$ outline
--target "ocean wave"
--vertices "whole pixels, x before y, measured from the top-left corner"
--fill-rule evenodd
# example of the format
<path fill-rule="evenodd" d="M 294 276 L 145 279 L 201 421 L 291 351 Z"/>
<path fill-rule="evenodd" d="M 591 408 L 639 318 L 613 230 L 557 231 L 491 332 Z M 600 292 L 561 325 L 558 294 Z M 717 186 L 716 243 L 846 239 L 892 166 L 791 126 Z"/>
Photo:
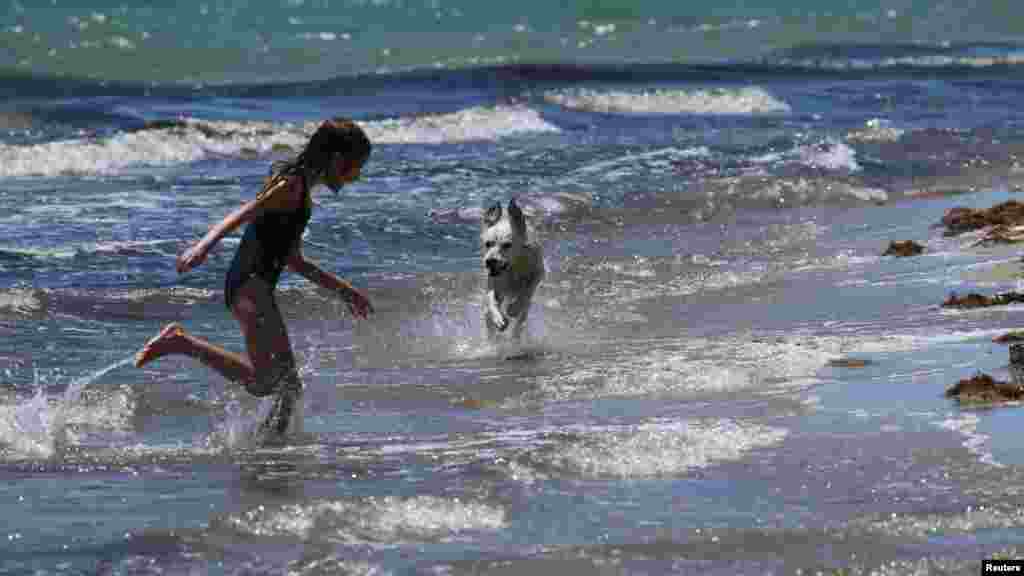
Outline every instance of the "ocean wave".
<path fill-rule="evenodd" d="M 549 193 L 528 191 L 516 196 L 518 203 L 528 219 L 540 219 L 557 215 L 563 215 L 591 207 L 593 203 L 593 197 L 585 192 L 561 192 Z M 427 215 L 433 222 L 444 223 L 478 224 L 486 210 L 480 205 L 466 205 L 460 200 L 456 206 L 436 208 L 428 211 Z"/>
<path fill-rule="evenodd" d="M 560 92 L 554 91 L 545 93 L 543 97 L 545 101 L 568 108 L 593 112 L 645 114 L 704 114 L 737 115 L 790 113 L 791 107 L 761 87 L 740 87 L 690 90 L 657 90 L 641 92 L 606 91 L 583 89 Z"/>
<path fill-rule="evenodd" d="M 120 290 L 63 290 L 15 288 L 0 290 L 0 318 L 9 315 L 17 317 L 37 317 L 55 313 L 84 318 L 102 317 L 108 320 L 112 318 L 156 318 L 166 320 L 180 320 L 187 315 L 187 309 L 196 304 L 215 302 L 219 296 L 219 291 L 181 286 L 159 288 Z"/>
<path fill-rule="evenodd" d="M 224 132 L 222 136 L 215 136 L 205 127 L 212 125 L 196 121 L 186 123 L 174 128 L 159 128 L 119 134 L 110 137 L 71 139 L 24 146 L 0 145 L 0 177 L 9 177 L 79 175 L 110 175 L 120 173 L 137 166 L 164 166 L 194 162 L 213 156 L 240 156 L 246 148 L 267 153 L 281 140 L 288 139 L 298 142 L 298 137 L 283 132 L 269 139 L 251 130 Z"/>
<path fill-rule="evenodd" d="M 18 246 L 0 246 L 0 267 L 5 262 L 17 264 L 24 263 L 36 265 L 57 260 L 69 260 L 80 257 L 96 255 L 137 256 L 155 255 L 160 256 L 176 256 L 176 242 L 172 240 L 128 240 L 124 241 L 106 241 L 48 247 Z"/>
<path fill-rule="evenodd" d="M 564 181 L 597 176 L 604 182 L 616 181 L 642 174 L 673 174 L 682 166 L 690 167 L 692 163 L 706 159 L 712 155 L 706 146 L 691 148 L 668 147 L 641 153 L 623 155 L 613 159 L 596 161 L 577 168 L 567 175 Z"/>
<path fill-rule="evenodd" d="M 447 93 L 458 103 L 460 95 L 485 93 L 500 102 L 511 96 L 527 98 L 538 93 L 557 105 L 642 113 L 674 113 L 737 114 L 789 112 L 789 105 L 759 86 L 790 80 L 854 77 L 861 80 L 875 70 L 882 77 L 922 69 L 951 76 L 969 76 L 988 70 L 1018 71 L 1024 59 L 1024 49 L 1013 45 L 986 49 L 969 46 L 838 45 L 808 46 L 750 58 L 719 62 L 675 61 L 582 62 L 577 60 L 545 63 L 510 61 L 504 58 L 464 57 L 449 66 L 427 65 L 320 77 L 285 82 L 264 80 L 213 83 L 117 81 L 85 78 L 69 74 L 0 70 L 0 95 L 16 101 L 66 99 L 70 101 L 109 97 L 191 99 L 199 98 L 286 99 L 343 94 L 372 101 L 421 98 L 425 92 L 444 99 Z M 36 120 L 17 111 L 5 111 L 0 123 L 13 129 L 30 127 Z M 650 87 L 684 82 L 691 86 L 732 85 L 717 89 L 654 89 Z M 576 88 L 594 82 L 626 87 L 620 90 L 593 90 Z"/>
<path fill-rule="evenodd" d="M 16 315 L 32 316 L 40 313 L 45 310 L 46 304 L 46 297 L 45 292 L 39 289 L 31 289 L 15 288 L 2 291 L 0 291 L 0 314 L 9 313 Z"/>
<path fill-rule="evenodd" d="M 498 106 L 494 107 L 475 107 L 448 114 L 422 116 L 364 123 L 364 128 L 372 141 L 392 144 L 403 143 L 430 144 L 490 140 L 527 133 L 548 132 L 559 132 L 560 129 L 544 120 L 536 110 L 520 106 Z"/>
<path fill-rule="evenodd" d="M 140 166 L 169 166 L 194 162 L 215 157 L 248 158 L 282 152 L 293 153 L 299 151 L 319 123 L 283 124 L 182 119 L 148 123 L 143 129 L 97 138 L 80 138 L 29 145 L 0 145 L 0 177 L 80 175 L 109 175 L 121 173 Z M 496 139 L 530 132 L 559 132 L 558 128 L 547 122 L 534 110 L 519 106 L 470 107 L 453 113 L 363 122 L 362 126 L 373 142 L 388 144 L 452 143 Z"/>
<path fill-rule="evenodd" d="M 861 166 L 857 161 L 857 152 L 846 143 L 830 138 L 817 142 L 798 145 L 789 150 L 771 153 L 748 159 L 753 165 L 779 165 L 785 163 L 796 163 L 804 167 L 826 171 L 839 172 L 857 172 L 861 170 Z"/>
<path fill-rule="evenodd" d="M 774 64 L 786 67 L 831 71 L 864 71 L 894 69 L 930 69 L 934 70 L 985 69 L 1004 67 L 1015 67 L 1024 64 L 1024 54 L 1013 54 L 986 56 L 958 56 L 933 54 L 929 55 L 890 57 L 874 59 L 850 58 L 783 58 L 776 60 Z"/>
<path fill-rule="evenodd" d="M 829 140 L 816 145 L 798 147 L 796 151 L 801 163 L 806 166 L 831 171 L 841 171 L 856 172 L 862 169 L 856 158 L 856 151 L 844 142 Z"/>
<path fill-rule="evenodd" d="M 765 65 L 824 71 L 863 71 L 896 69 L 969 70 L 1018 66 L 1024 62 L 1024 47 L 1014 42 L 951 42 L 929 43 L 807 43 L 788 48 L 761 59 Z"/>
<path fill-rule="evenodd" d="M 19 262 L 33 262 L 41 260 L 45 260 L 60 259 L 61 260 L 74 258 L 78 252 L 72 247 L 52 247 L 48 248 L 42 247 L 16 246 L 2 246 L 0 249 L 0 262 L 18 263 Z"/>

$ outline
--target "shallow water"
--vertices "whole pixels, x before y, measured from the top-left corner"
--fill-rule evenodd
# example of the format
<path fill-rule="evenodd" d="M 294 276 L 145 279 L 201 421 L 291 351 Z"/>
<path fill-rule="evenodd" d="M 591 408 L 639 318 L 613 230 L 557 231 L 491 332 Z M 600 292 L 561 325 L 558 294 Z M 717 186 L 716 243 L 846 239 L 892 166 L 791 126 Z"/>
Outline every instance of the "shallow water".
<path fill-rule="evenodd" d="M 912 3 L 812 11 L 796 4 L 752 6 L 726 15 L 645 2 L 632 7 L 560 5 L 557 15 L 528 4 L 486 19 L 468 5 L 432 5 L 439 31 L 400 36 L 423 51 L 399 50 L 395 34 L 423 28 L 424 5 L 350 2 L 341 23 L 322 18 L 327 4 L 296 2 L 265 8 L 272 33 L 258 71 L 241 54 L 261 50 L 258 30 L 241 26 L 253 9 L 224 3 L 161 9 L 11 6 L 8 98 L 0 111 L 0 428 L 0 496 L 10 517 L 0 536 L 0 572 L 14 574 L 565 574 L 977 574 L 981 557 L 1016 556 L 1022 546 L 1021 457 L 1013 436 L 1021 406 L 961 408 L 942 396 L 947 387 L 980 371 L 1008 379 L 1007 350 L 990 339 L 1019 326 L 1020 306 L 956 312 L 939 306 L 950 292 L 1001 292 L 1018 288 L 1021 264 L 1015 246 L 977 246 L 978 235 L 946 237 L 937 224 L 951 206 L 986 207 L 1018 196 L 1021 186 L 1018 52 L 1009 3 L 921 8 Z M 169 321 L 236 351 L 244 344 L 222 302 L 222 281 L 239 236 L 228 237 L 203 267 L 179 277 L 175 257 L 257 189 L 271 162 L 296 152 L 323 116 L 351 114 L 375 142 L 362 179 L 335 196 L 320 192 L 303 248 L 306 256 L 367 290 L 378 313 L 369 321 L 353 321 L 342 303 L 291 274 L 284 277 L 278 293 L 306 384 L 301 429 L 280 446 L 253 443 L 251 429 L 267 406 L 187 358 L 166 358 L 138 370 L 129 365 L 135 350 Z M 483 337 L 478 233 L 484 207 L 513 197 L 524 207 L 545 252 L 547 274 L 534 300 L 524 343 L 490 343 Z M 192 30 L 195 71 L 181 72 L 181 54 L 161 45 L 176 25 Z M 86 54 L 116 54 L 93 71 L 101 81 L 66 77 Z M 913 239 L 926 248 L 915 258 L 881 257 L 889 241 Z M 671 37 L 693 57 L 657 57 L 652 48 Z M 217 52 L 204 31 L 236 38 L 238 51 Z M 343 44 L 344 51 L 304 50 L 319 43 Z M 52 40 L 67 27 L 88 38 Z"/>

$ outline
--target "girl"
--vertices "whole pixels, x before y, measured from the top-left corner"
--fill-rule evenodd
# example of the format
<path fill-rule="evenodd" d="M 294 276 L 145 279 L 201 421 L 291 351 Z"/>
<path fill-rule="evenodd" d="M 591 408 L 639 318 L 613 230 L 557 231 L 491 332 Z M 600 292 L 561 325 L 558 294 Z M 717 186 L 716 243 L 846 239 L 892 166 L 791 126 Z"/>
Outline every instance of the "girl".
<path fill-rule="evenodd" d="M 168 324 L 136 354 L 137 368 L 168 354 L 182 354 L 196 358 L 228 379 L 241 383 L 249 393 L 259 397 L 277 393 L 273 410 L 261 426 L 261 433 L 286 433 L 295 402 L 301 398 L 302 388 L 290 342 L 274 293 L 280 274 L 285 266 L 327 289 L 337 292 L 356 316 L 364 318 L 374 311 L 368 298 L 345 281 L 323 270 L 304 258 L 301 249 L 301 237 L 311 216 L 311 190 L 322 183 L 336 193 L 344 184 L 356 180 L 371 151 L 371 145 L 365 133 L 351 120 L 336 117 L 320 125 L 299 155 L 292 160 L 277 166 L 256 197 L 231 213 L 177 259 L 177 271 L 182 274 L 203 263 L 212 249 L 220 240 L 243 224 L 248 224 L 226 278 L 225 289 L 226 304 L 239 324 L 246 343 L 247 356 L 235 354 L 188 333 L 177 323 Z"/>

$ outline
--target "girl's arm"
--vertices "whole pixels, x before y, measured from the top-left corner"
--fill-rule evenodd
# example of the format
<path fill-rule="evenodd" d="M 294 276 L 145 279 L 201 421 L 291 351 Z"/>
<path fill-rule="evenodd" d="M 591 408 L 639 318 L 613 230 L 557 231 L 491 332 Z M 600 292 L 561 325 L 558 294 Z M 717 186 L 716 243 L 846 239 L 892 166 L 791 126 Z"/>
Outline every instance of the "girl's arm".
<path fill-rule="evenodd" d="M 316 284 L 326 289 L 339 293 L 341 297 L 346 303 L 351 313 L 358 317 L 367 318 L 369 314 L 375 312 L 368 298 L 358 290 L 351 286 L 349 282 L 321 269 L 315 264 L 305 259 L 300 249 L 296 248 L 290 256 L 288 262 L 289 268 Z"/>
<path fill-rule="evenodd" d="M 290 209 L 296 200 L 292 179 L 280 178 L 269 183 L 256 198 L 244 204 L 226 216 L 206 233 L 203 238 L 179 256 L 177 263 L 177 272 L 183 273 L 203 263 L 214 246 L 224 237 L 233 232 L 243 224 L 250 222 L 269 209 Z M 300 189 L 298 202 L 302 202 Z"/>

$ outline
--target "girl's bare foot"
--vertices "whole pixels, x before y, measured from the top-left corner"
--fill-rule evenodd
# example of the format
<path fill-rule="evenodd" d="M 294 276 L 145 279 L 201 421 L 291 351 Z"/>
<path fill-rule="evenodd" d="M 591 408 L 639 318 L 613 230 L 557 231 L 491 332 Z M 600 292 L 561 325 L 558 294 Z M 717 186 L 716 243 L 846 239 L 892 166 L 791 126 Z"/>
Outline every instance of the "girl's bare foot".
<path fill-rule="evenodd" d="M 175 341 L 184 337 L 184 329 L 180 324 L 172 323 L 164 327 L 159 334 L 149 340 L 139 352 L 135 355 L 135 367 L 141 367 L 147 363 L 173 351 Z"/>

